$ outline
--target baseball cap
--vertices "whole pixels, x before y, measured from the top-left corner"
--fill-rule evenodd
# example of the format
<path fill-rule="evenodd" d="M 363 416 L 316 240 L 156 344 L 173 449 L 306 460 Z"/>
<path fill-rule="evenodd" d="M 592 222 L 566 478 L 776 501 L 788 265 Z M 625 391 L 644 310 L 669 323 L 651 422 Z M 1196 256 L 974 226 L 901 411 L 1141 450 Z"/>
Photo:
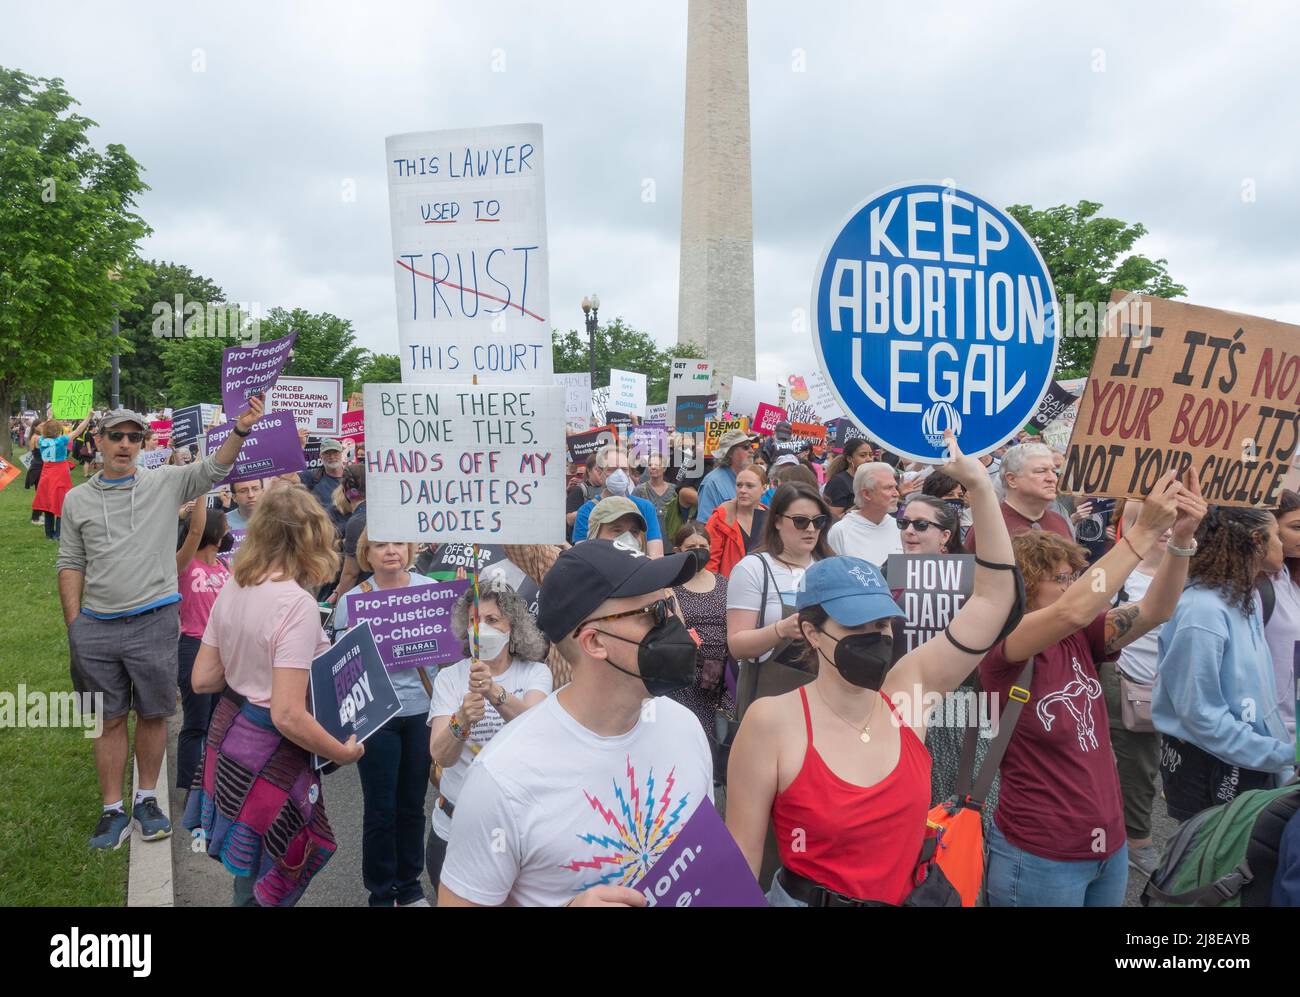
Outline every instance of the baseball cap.
<path fill-rule="evenodd" d="M 840 626 L 854 627 L 886 617 L 901 617 L 905 615 L 894 600 L 879 569 L 875 565 L 856 557 L 834 556 L 814 563 L 806 571 L 802 589 L 797 595 L 796 606 L 799 610 L 817 604 Z"/>
<path fill-rule="evenodd" d="M 643 533 L 647 528 L 645 518 L 638 506 L 630 498 L 623 496 L 607 496 L 596 503 L 588 517 L 588 537 L 593 536 L 599 527 L 615 521 L 625 516 L 634 515 L 640 520 Z"/>
<path fill-rule="evenodd" d="M 320 446 L 320 453 L 324 453 L 330 450 L 342 451 L 344 447 L 341 441 L 334 439 L 322 439 Z"/>
<path fill-rule="evenodd" d="M 790 465 L 798 465 L 800 462 L 797 456 L 793 454 L 782 454 L 775 462 L 774 467 Z"/>
<path fill-rule="evenodd" d="M 127 408 L 118 408 L 112 410 L 98 422 L 101 429 L 107 429 L 125 422 L 133 422 L 140 426 L 142 430 L 148 430 L 149 422 L 146 417 Z"/>
<path fill-rule="evenodd" d="M 718 460 L 724 459 L 732 448 L 736 446 L 750 443 L 756 438 L 739 430 L 732 430 L 723 434 L 716 449 L 713 453 L 714 458 Z"/>
<path fill-rule="evenodd" d="M 653 559 L 637 549 L 618 542 L 606 540 L 588 540 L 562 552 L 542 580 L 538 598 L 538 624 L 553 644 L 567 636 L 607 599 L 637 596 L 682 584 L 696 574 L 696 562 L 689 554 L 679 554 Z"/>

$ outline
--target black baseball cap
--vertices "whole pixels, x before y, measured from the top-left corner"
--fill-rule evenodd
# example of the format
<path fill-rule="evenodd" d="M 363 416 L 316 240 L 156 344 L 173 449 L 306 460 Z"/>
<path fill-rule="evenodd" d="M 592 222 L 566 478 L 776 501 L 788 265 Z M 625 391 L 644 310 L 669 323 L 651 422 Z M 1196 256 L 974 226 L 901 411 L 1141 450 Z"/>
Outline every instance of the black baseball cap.
<path fill-rule="evenodd" d="M 653 559 L 636 548 L 612 540 L 586 540 L 561 553 L 543 579 L 539 594 L 538 621 L 541 629 L 554 644 L 570 633 L 607 599 L 637 596 L 681 584 L 696 574 L 696 560 L 686 553 Z"/>

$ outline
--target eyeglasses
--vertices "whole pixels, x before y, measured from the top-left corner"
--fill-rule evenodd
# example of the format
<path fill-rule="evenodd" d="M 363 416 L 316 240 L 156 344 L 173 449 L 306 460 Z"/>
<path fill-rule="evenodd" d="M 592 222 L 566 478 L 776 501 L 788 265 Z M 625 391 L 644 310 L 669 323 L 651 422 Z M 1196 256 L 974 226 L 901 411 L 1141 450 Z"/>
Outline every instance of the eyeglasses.
<path fill-rule="evenodd" d="M 597 622 L 627 618 L 644 614 L 653 614 L 654 625 L 661 625 L 670 618 L 677 615 L 677 607 L 675 598 L 662 598 L 644 607 L 619 613 L 589 619 L 578 625 L 575 629 L 575 634 L 586 626 Z"/>
<path fill-rule="evenodd" d="M 909 519 L 900 516 L 897 520 L 898 527 L 902 532 L 911 527 L 918 533 L 923 533 L 932 527 L 937 527 L 938 523 L 919 518 Z"/>
<path fill-rule="evenodd" d="M 829 520 L 828 516 L 824 514 L 811 518 L 804 516 L 795 516 L 784 514 L 782 515 L 792 523 L 798 531 L 806 531 L 810 525 L 815 527 L 819 531 L 825 528 Z"/>
<path fill-rule="evenodd" d="M 1070 573 L 1063 573 L 1052 576 L 1051 580 L 1057 584 L 1063 586 L 1071 585 L 1075 582 L 1082 576 L 1082 572 L 1074 572 Z"/>
<path fill-rule="evenodd" d="M 132 443 L 141 443 L 145 437 L 145 433 L 141 431 L 128 432 L 124 431 L 109 431 L 105 434 L 109 440 L 113 442 L 121 442 L 124 438 L 129 440 Z"/>

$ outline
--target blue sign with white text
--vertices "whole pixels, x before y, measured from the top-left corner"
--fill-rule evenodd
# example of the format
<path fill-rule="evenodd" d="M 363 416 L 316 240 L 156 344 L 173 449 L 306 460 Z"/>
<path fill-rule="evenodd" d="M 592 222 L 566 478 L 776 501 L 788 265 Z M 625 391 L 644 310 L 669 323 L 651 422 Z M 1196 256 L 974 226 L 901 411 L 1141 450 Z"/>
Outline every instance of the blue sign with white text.
<path fill-rule="evenodd" d="M 815 273 L 813 293 L 814 342 L 822 369 L 840 403 L 884 448 L 912 459 L 938 463 L 944 456 L 942 432 L 951 427 L 965 453 L 978 456 L 996 449 L 1029 423 L 1052 380 L 1058 346 L 1056 302 L 1051 277 L 1034 243 L 1007 213 L 970 193 L 936 183 L 913 183 L 889 188 L 868 198 L 851 213 L 825 250 Z"/>

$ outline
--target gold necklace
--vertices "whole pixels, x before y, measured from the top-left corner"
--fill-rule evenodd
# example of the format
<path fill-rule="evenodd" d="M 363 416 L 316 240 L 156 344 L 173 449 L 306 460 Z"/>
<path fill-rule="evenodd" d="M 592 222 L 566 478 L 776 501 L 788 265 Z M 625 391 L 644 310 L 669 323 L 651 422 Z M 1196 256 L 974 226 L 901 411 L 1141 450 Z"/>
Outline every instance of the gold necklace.
<path fill-rule="evenodd" d="M 845 718 L 834 709 L 819 688 L 815 686 L 818 696 L 831 713 L 858 732 L 860 740 L 865 744 L 870 742 L 870 728 L 879 699 L 878 695 L 873 702 L 865 726 L 861 727 Z"/>

